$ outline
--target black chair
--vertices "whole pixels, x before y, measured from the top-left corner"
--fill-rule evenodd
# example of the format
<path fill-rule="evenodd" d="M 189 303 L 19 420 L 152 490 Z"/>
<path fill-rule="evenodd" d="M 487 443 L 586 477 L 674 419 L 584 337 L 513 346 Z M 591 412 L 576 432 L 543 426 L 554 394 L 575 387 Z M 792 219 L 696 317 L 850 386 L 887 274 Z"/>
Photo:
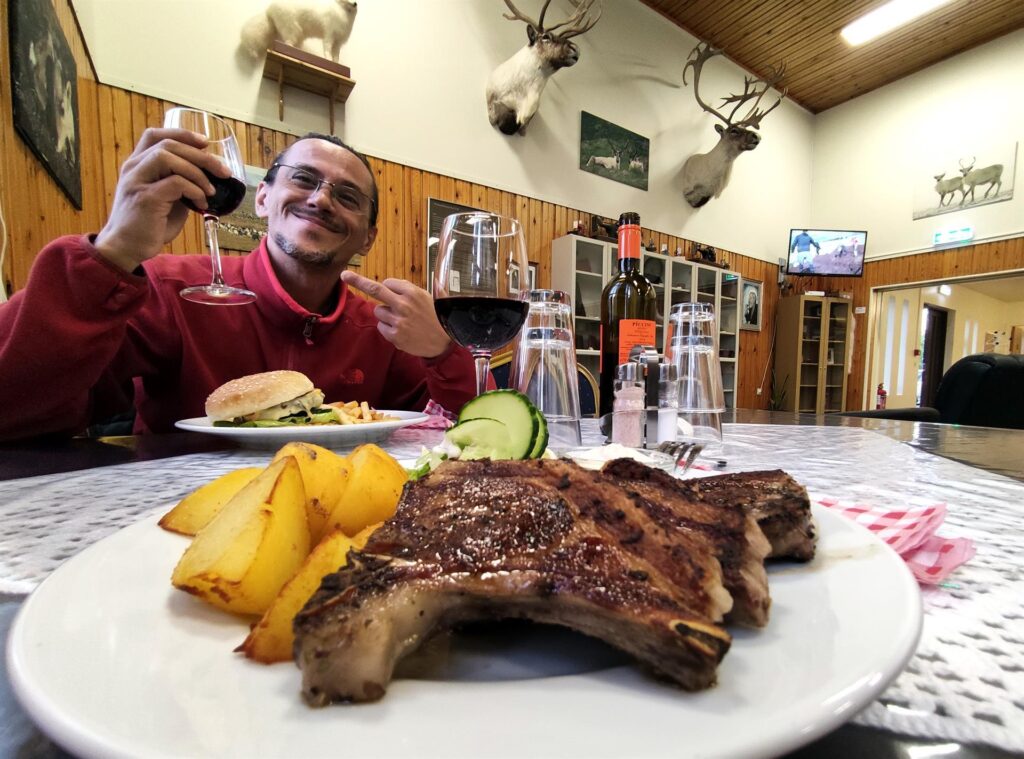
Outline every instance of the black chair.
<path fill-rule="evenodd" d="M 1024 429 L 1024 355 L 984 353 L 965 357 L 954 363 L 942 377 L 936 394 L 935 407 L 905 408 L 841 412 L 843 416 L 937 422 L 964 425 Z"/>
<path fill-rule="evenodd" d="M 581 416 L 585 418 L 597 416 L 598 402 L 598 384 L 592 373 L 583 365 L 577 363 L 577 371 Z M 511 352 L 492 360 L 490 367 L 491 373 L 498 388 L 509 388 L 509 380 Z"/>

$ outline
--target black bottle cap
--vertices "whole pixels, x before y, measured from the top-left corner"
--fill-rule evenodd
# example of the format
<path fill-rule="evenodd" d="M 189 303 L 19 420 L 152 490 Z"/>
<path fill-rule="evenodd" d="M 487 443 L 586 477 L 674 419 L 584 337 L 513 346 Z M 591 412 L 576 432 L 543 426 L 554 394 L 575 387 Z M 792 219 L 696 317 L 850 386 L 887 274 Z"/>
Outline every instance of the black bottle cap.
<path fill-rule="evenodd" d="M 640 217 L 638 213 L 629 211 L 621 214 L 619 218 L 619 225 L 640 225 Z"/>

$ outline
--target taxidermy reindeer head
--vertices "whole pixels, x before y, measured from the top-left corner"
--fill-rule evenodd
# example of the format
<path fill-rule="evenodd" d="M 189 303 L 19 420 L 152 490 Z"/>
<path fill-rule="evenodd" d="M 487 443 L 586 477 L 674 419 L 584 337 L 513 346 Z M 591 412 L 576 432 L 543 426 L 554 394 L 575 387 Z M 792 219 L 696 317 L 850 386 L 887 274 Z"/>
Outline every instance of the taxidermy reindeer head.
<path fill-rule="evenodd" d="M 713 197 L 719 197 L 729 180 L 733 161 L 741 152 L 755 149 L 761 140 L 760 135 L 755 131 L 764 117 L 780 104 L 786 93 L 785 89 L 768 109 L 760 109 L 759 104 L 769 89 L 776 88 L 784 74 L 785 66 L 771 67 L 767 78 L 744 77 L 744 92 L 723 98 L 723 106 L 734 104 L 727 117 L 703 101 L 699 92 L 699 81 L 704 62 L 723 52 L 705 43 L 698 43 L 689 56 L 683 71 L 683 80 L 685 85 L 687 69 L 693 68 L 694 77 L 694 94 L 699 107 L 724 122 L 714 126 L 720 137 L 718 144 L 708 153 L 691 155 L 686 161 L 683 168 L 684 197 L 693 208 L 700 207 Z M 737 119 L 738 110 L 750 101 L 754 102 L 744 117 Z"/>
<path fill-rule="evenodd" d="M 307 38 L 318 38 L 322 40 L 323 57 L 334 61 L 338 60 L 340 49 L 350 36 L 357 11 L 357 3 L 352 0 L 293 0 L 289 2 L 278 0 L 269 4 L 264 12 L 258 14 L 247 21 L 241 31 L 241 48 L 254 60 L 263 55 L 274 39 L 278 39 L 288 45 L 299 48 Z"/>
<path fill-rule="evenodd" d="M 575 0 L 576 9 L 569 19 L 545 28 L 544 23 L 545 15 L 551 0 L 545 0 L 537 22 L 521 13 L 510 0 L 504 0 L 513 15 L 503 14 L 508 20 L 520 20 L 527 24 L 528 44 L 494 70 L 489 78 L 486 90 L 489 122 L 505 134 L 524 133 L 527 125 L 538 109 L 541 94 L 548 79 L 558 69 L 574 65 L 579 59 L 579 49 L 570 39 L 583 34 L 596 24 L 601 14 L 600 3 L 592 14 L 592 7 L 597 0 Z"/>

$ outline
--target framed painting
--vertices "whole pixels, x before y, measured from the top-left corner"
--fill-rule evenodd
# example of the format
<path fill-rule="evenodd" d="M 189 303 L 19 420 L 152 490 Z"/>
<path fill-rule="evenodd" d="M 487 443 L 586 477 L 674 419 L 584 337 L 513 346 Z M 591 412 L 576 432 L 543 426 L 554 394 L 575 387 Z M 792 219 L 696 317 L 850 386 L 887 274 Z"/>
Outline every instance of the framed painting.
<path fill-rule="evenodd" d="M 741 289 L 741 330 L 760 331 L 762 327 L 762 283 L 758 281 L 742 280 Z"/>
<path fill-rule="evenodd" d="M 451 214 L 466 212 L 482 212 L 481 209 L 428 197 L 427 206 L 427 239 L 426 262 L 426 276 L 425 289 L 432 293 L 432 285 L 438 245 L 444 219 Z M 459 292 L 459 283 L 457 279 L 448 285 L 453 292 Z M 453 276 L 457 276 L 457 272 L 453 272 Z"/>
<path fill-rule="evenodd" d="M 995 142 L 979 144 L 951 146 L 941 153 L 918 159 L 913 178 L 913 204 L 912 219 L 917 220 L 941 214 L 960 211 L 977 206 L 1012 200 L 1013 196 L 1017 146 L 1017 142 L 1001 144 Z"/>
<path fill-rule="evenodd" d="M 267 231 L 266 220 L 257 216 L 254 207 L 254 200 L 257 189 L 267 170 L 263 168 L 246 165 L 245 170 L 246 193 L 239 207 L 230 214 L 220 217 L 218 234 L 220 246 L 224 249 L 249 252 L 255 248 Z"/>
<path fill-rule="evenodd" d="M 76 208 L 82 209 L 82 194 L 77 86 L 77 69 L 74 58 L 51 3 L 37 0 L 10 0 L 8 7 L 9 21 L 9 52 L 13 122 L 16 131 Z"/>
<path fill-rule="evenodd" d="M 584 111 L 581 114 L 580 156 L 579 169 L 617 181 L 645 191 L 648 189 L 649 162 L 649 139 Z"/>

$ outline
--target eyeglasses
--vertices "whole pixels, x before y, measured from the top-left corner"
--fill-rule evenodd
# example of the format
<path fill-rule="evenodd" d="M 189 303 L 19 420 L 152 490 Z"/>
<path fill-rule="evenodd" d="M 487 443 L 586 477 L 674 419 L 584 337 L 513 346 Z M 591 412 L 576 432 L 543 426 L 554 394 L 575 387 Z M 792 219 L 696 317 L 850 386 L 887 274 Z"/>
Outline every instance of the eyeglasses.
<path fill-rule="evenodd" d="M 292 165 L 278 163 L 271 167 L 288 169 L 284 173 L 285 180 L 292 188 L 313 196 L 324 184 L 330 188 L 330 196 L 335 203 L 352 212 L 366 213 L 373 204 L 372 200 L 361 191 L 353 186 L 328 181 L 312 170 Z"/>

